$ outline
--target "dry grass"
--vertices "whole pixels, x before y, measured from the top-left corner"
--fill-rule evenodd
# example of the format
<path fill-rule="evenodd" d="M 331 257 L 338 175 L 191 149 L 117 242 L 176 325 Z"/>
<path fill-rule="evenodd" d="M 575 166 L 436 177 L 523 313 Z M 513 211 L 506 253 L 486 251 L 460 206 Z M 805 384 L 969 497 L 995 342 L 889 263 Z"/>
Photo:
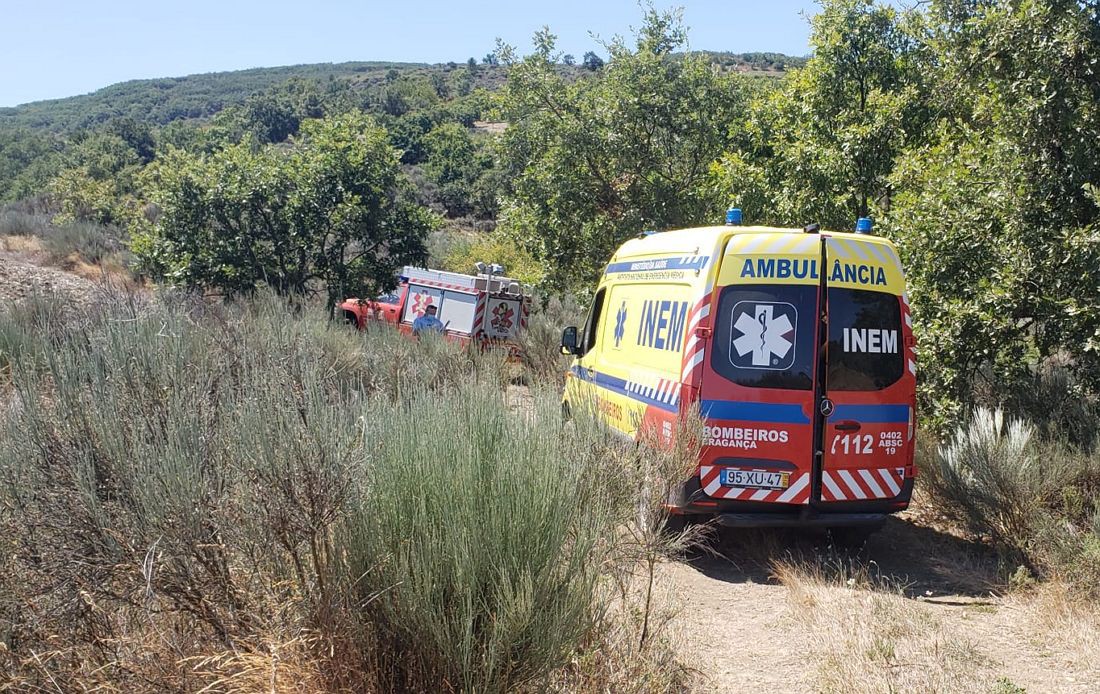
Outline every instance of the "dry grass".
<path fill-rule="evenodd" d="M 1056 655 L 1066 670 L 1075 671 L 1088 675 L 1088 680 L 1100 682 L 1100 605 L 1084 599 L 1068 585 L 1056 581 L 1038 586 L 1034 591 L 1014 594 L 1008 598 L 1006 605 L 1021 614 L 1021 623 L 1027 625 L 1032 641 L 1040 650 Z"/>
<path fill-rule="evenodd" d="M 694 676 L 687 665 L 676 658 L 685 637 L 679 617 L 684 607 L 682 589 L 666 572 L 658 572 L 653 583 L 646 563 L 638 561 L 632 564 L 609 567 L 608 574 L 614 576 L 614 585 L 606 585 L 610 593 L 600 639 L 578 653 L 569 666 L 560 670 L 549 684 L 548 691 L 582 694 L 604 694 L 610 692 L 626 694 L 684 693 L 695 690 L 689 685 Z M 638 530 L 623 526 L 620 530 L 619 541 L 633 546 L 637 541 L 630 536 Z M 665 546 L 676 537 L 666 537 L 655 540 Z M 643 631 L 648 632 L 644 641 L 639 638 Z M 688 638 L 699 638 L 696 633 Z"/>
<path fill-rule="evenodd" d="M 585 691 L 669 691 L 681 688 L 646 568 L 670 550 L 654 513 L 638 513 L 661 497 L 654 476 L 679 458 L 641 455 L 586 418 L 562 430 L 558 390 L 535 389 L 522 398 L 508 397 L 499 360 L 438 341 L 409 342 L 392 331 L 354 332 L 269 297 L 225 307 L 167 293 L 150 301 L 125 297 L 72 321 L 54 321 L 46 298 L 0 314 L 0 349 L 18 406 L 0 409 L 0 677 L 0 691 Z"/>
<path fill-rule="evenodd" d="M 0 234 L 0 250 L 18 253 L 39 253 L 44 249 L 41 240 L 35 236 L 17 235 L 5 236 Z"/>
<path fill-rule="evenodd" d="M 877 579 L 865 567 L 843 572 L 839 566 L 790 562 L 779 562 L 774 565 L 774 575 L 789 591 L 789 608 L 792 616 L 806 631 L 812 651 L 809 660 L 817 663 L 816 686 L 824 692 L 989 692 L 991 664 L 971 641 L 956 634 L 926 607 L 905 598 L 899 590 Z"/>

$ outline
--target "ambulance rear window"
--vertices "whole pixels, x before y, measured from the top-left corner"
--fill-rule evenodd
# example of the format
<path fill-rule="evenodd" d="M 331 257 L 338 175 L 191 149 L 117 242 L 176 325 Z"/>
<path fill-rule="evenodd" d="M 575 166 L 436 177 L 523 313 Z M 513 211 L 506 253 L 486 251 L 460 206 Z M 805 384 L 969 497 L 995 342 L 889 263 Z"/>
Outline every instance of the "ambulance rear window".
<path fill-rule="evenodd" d="M 726 379 L 744 387 L 800 390 L 811 390 L 813 385 L 815 320 L 817 285 L 735 285 L 723 288 L 720 293 L 711 361 L 712 368 Z"/>
<path fill-rule="evenodd" d="M 903 338 L 900 307 L 898 297 L 890 293 L 842 288 L 828 288 L 829 334 L 827 388 L 831 391 L 867 391 L 884 389 L 900 379 L 904 370 Z"/>

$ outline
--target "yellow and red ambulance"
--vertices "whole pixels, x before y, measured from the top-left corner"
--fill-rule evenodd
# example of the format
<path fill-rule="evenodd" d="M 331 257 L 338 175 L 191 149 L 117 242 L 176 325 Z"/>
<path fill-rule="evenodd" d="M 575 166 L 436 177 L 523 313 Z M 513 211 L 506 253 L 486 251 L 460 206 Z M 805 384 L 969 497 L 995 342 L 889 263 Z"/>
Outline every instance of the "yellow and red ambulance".
<path fill-rule="evenodd" d="M 916 358 L 904 277 L 896 249 L 889 240 L 871 235 L 869 219 L 860 219 L 855 233 L 740 225 L 740 210 L 729 210 L 726 225 L 645 234 L 622 245 L 608 263 L 583 327 L 564 330 L 562 350 L 574 356 L 563 397 L 566 407 L 591 406 L 614 430 L 633 438 L 648 428 L 658 441 L 671 442 L 680 416 L 696 401 L 705 425 L 698 470 L 669 501 L 673 514 L 716 516 L 724 526 L 873 526 L 908 505 L 913 490 Z"/>

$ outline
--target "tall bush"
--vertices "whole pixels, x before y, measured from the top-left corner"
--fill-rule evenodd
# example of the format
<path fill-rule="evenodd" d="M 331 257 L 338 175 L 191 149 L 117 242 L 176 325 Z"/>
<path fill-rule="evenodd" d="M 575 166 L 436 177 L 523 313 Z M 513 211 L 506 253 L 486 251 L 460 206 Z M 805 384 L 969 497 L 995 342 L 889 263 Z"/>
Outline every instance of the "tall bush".
<path fill-rule="evenodd" d="M 382 326 L 361 334 L 270 295 L 230 305 L 212 305 L 188 296 L 165 295 L 151 302 L 121 300 L 55 326 L 39 303 L 20 311 L 0 310 L 0 347 L 5 368 L 0 438 L 0 687 L 148 691 L 217 689 L 246 681 L 282 689 L 482 691 L 559 688 L 588 681 L 589 654 L 601 652 L 599 678 L 615 690 L 630 684 L 611 664 L 652 659 L 667 673 L 668 653 L 640 648 L 607 653 L 611 630 L 635 631 L 630 609 L 612 610 L 638 552 L 627 552 L 619 529 L 634 522 L 631 500 L 644 457 L 621 446 L 587 418 L 563 431 L 556 388 L 519 399 L 503 388 L 504 363 L 498 355 L 478 355 L 441 340 L 412 341 Z"/>

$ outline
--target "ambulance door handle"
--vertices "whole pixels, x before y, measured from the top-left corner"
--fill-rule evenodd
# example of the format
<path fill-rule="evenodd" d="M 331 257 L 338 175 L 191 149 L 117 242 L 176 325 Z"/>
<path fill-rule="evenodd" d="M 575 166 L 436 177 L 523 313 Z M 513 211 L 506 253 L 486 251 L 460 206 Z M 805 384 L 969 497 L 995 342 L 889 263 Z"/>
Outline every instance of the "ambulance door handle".
<path fill-rule="evenodd" d="M 835 428 L 840 431 L 857 431 L 861 428 L 861 424 L 859 422 L 851 420 L 843 420 L 835 423 Z"/>
<path fill-rule="evenodd" d="M 594 378 L 596 374 L 596 372 L 594 368 L 590 367 L 586 367 L 586 371 L 589 378 Z"/>

